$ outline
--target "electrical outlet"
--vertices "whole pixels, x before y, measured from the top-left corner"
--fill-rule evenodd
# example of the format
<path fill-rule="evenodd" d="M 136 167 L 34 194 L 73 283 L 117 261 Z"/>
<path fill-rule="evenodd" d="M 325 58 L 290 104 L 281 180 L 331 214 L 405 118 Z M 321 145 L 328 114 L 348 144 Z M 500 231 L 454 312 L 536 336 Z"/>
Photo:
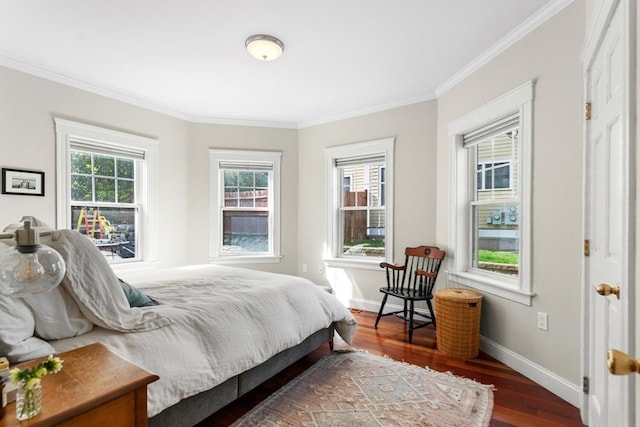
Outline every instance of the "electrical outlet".
<path fill-rule="evenodd" d="M 538 312 L 537 323 L 537 325 L 539 329 L 547 331 L 548 329 L 548 316 L 547 314 L 542 312 Z"/>
<path fill-rule="evenodd" d="M 303 273 L 307 273 L 308 270 L 307 265 L 308 264 L 304 263 L 302 265 L 302 271 Z"/>

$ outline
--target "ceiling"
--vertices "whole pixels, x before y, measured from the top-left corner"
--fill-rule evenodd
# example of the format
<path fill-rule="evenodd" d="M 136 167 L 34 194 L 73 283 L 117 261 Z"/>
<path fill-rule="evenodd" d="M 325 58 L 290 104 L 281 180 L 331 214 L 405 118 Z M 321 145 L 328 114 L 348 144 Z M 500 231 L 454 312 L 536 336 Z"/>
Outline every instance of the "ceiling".
<path fill-rule="evenodd" d="M 0 64 L 194 122 L 248 124 L 297 128 L 432 99 L 567 5 L 570 0 L 186 0 L 0 0 Z M 279 37 L 286 44 L 283 56 L 276 61 L 262 62 L 251 57 L 244 49 L 245 38 L 258 32 Z"/>

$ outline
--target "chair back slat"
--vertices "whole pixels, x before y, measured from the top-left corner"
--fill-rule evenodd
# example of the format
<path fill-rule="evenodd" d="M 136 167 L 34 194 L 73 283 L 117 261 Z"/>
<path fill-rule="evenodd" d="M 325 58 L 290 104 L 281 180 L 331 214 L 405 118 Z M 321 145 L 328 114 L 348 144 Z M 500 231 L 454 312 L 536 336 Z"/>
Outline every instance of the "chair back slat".
<path fill-rule="evenodd" d="M 405 286 L 405 290 L 414 292 L 418 295 L 430 295 L 433 289 L 443 258 L 444 260 L 445 252 L 434 246 L 421 246 L 417 247 L 410 247 L 405 250 L 406 265 L 405 274 L 407 274 L 406 281 L 400 286 Z M 421 274 L 415 274 L 418 270 Z"/>

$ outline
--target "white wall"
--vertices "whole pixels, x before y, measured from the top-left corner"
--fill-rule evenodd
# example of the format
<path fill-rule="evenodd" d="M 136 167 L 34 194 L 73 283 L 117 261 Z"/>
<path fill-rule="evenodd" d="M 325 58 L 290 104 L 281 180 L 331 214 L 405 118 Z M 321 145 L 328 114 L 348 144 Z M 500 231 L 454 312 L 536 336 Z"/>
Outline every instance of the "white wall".
<path fill-rule="evenodd" d="M 187 163 L 188 123 L 177 119 L 30 75 L 4 67 L 0 67 L 0 167 L 45 171 L 45 197 L 0 194 L 0 230 L 10 223 L 15 223 L 25 215 L 36 216 L 51 226 L 55 226 L 55 133 L 53 117 L 59 117 L 113 129 L 156 138 L 159 140 L 158 164 L 158 217 L 160 233 L 159 244 L 159 258 L 163 266 L 186 264 L 187 228 L 188 183 L 183 177 L 187 175 Z"/>
<path fill-rule="evenodd" d="M 281 178 L 281 252 L 283 256 L 279 264 L 252 264 L 251 268 L 282 273 L 295 274 L 297 261 L 297 236 L 298 208 L 297 204 L 298 182 L 298 143 L 297 130 L 205 124 L 192 124 L 190 128 L 190 141 L 188 150 L 189 168 L 188 176 L 189 188 L 189 209 L 187 213 L 189 218 L 190 232 L 188 259 L 190 263 L 206 263 L 209 254 L 210 218 L 210 199 L 209 148 L 225 148 L 242 150 L 282 151 Z"/>
<path fill-rule="evenodd" d="M 534 369 L 542 368 L 560 382 L 567 380 L 568 392 L 577 400 L 577 390 L 580 383 L 580 340 L 581 286 L 580 282 L 581 242 L 581 212 L 582 68 L 580 58 L 584 34 L 584 2 L 576 1 L 438 99 L 438 154 L 437 243 L 447 248 L 450 213 L 448 199 L 449 151 L 448 124 L 455 119 L 529 80 L 536 79 L 534 96 L 532 233 L 533 275 L 532 289 L 535 294 L 531 307 L 488 294 L 484 295 L 481 334 L 496 345 L 486 349 L 515 354 L 516 359 Z M 536 327 L 537 311 L 549 314 L 549 331 L 543 331 Z"/>
<path fill-rule="evenodd" d="M 298 273 L 318 283 L 333 285 L 342 301 L 351 306 L 376 311 L 381 298 L 378 288 L 384 285 L 384 276 L 381 270 L 330 270 L 329 278 L 317 270 L 323 263 L 326 247 L 326 178 L 324 149 L 328 147 L 395 136 L 394 217 L 395 246 L 394 250 L 396 262 L 404 262 L 404 247 L 435 243 L 435 198 L 438 182 L 436 172 L 436 101 L 428 101 L 391 110 L 306 128 L 299 130 L 299 178 L 298 207 L 299 211 L 298 238 Z M 308 264 L 308 273 L 302 273 L 302 264 Z"/>

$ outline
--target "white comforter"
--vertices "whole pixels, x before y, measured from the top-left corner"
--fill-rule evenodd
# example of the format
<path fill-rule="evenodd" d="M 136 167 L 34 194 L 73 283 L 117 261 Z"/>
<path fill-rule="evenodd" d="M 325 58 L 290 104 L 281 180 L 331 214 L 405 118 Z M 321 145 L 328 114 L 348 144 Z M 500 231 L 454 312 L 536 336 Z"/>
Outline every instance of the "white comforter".
<path fill-rule="evenodd" d="M 148 388 L 148 416 L 152 417 L 180 400 L 211 388 L 240 373 L 260 364 L 281 351 L 298 344 L 311 334 L 336 322 L 337 333 L 350 344 L 355 328 L 355 321 L 350 312 L 334 297 L 309 281 L 298 277 L 243 269 L 208 265 L 187 267 L 158 272 L 154 276 L 162 279 L 156 280 L 149 276 L 144 277 L 145 283 L 130 282 L 161 304 L 150 309 L 160 312 L 171 320 L 171 324 L 155 329 L 139 332 L 122 332 L 96 327 L 89 333 L 76 337 L 50 342 L 56 350 L 60 352 L 94 342 L 101 342 L 120 355 L 161 377 Z"/>

